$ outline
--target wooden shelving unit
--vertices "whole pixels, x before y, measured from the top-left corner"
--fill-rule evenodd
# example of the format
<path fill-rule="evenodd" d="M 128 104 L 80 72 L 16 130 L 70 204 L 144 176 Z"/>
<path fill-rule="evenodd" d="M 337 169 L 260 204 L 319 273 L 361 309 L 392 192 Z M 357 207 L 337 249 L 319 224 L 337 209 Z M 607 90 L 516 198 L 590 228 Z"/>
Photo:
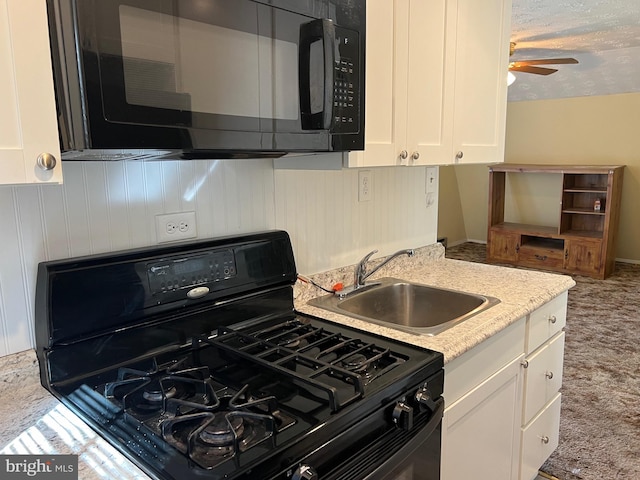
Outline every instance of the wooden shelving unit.
<path fill-rule="evenodd" d="M 615 263 L 615 241 L 617 233 L 624 166 L 574 166 L 501 164 L 490 166 L 487 260 L 494 263 L 505 263 L 568 273 L 574 273 L 603 279 L 612 273 Z M 557 225 L 539 226 L 504 221 L 506 182 L 507 174 L 554 173 L 562 176 L 562 187 L 559 213 Z"/>

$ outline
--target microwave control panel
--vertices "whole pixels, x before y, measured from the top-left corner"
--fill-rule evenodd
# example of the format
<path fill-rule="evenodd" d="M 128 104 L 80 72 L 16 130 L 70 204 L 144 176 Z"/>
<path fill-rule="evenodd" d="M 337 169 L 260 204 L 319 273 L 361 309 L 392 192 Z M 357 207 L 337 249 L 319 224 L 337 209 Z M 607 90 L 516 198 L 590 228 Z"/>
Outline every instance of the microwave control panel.
<path fill-rule="evenodd" d="M 360 94 L 359 89 L 360 65 L 353 60 L 359 57 L 359 37 L 357 32 L 336 26 L 336 45 L 340 56 L 336 56 L 334 67 L 334 90 L 332 131 L 336 133 L 357 133 L 359 129 L 360 106 L 359 102 Z"/>

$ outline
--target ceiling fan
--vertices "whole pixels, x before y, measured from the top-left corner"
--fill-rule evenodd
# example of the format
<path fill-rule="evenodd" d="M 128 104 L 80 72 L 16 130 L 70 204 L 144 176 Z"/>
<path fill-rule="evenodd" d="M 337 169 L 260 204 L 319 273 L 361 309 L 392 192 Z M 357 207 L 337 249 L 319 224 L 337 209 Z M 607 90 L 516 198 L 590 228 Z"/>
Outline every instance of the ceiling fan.
<path fill-rule="evenodd" d="M 517 61 L 509 63 L 509 72 L 521 72 L 542 75 L 549 75 L 556 72 L 557 69 L 545 67 L 540 67 L 537 65 L 548 65 L 571 64 L 578 64 L 579 62 L 574 58 L 552 58 L 548 59 L 537 59 Z M 514 53 L 516 44 L 515 42 L 510 42 L 510 57 Z"/>

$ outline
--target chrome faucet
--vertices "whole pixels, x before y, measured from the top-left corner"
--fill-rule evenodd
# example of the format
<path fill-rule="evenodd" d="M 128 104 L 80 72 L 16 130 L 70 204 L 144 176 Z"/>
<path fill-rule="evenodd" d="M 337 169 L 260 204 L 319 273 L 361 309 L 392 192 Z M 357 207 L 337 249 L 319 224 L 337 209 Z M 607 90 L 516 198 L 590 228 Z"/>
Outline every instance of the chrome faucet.
<path fill-rule="evenodd" d="M 357 265 L 355 271 L 353 289 L 350 291 L 356 290 L 364 286 L 366 279 L 376 272 L 394 258 L 401 255 L 406 255 L 410 257 L 414 255 L 414 249 L 406 249 L 395 252 L 381 263 L 370 271 L 366 271 L 366 265 L 372 255 L 376 253 L 379 250 L 374 250 L 363 257 Z"/>

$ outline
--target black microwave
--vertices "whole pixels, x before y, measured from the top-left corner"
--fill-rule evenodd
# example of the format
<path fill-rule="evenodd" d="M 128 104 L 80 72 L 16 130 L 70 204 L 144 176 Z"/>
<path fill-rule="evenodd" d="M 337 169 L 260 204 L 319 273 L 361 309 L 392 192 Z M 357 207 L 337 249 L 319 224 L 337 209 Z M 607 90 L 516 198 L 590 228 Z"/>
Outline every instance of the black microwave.
<path fill-rule="evenodd" d="M 200 158 L 275 157 L 294 152 L 330 152 L 364 149 L 365 0 L 47 0 L 61 147 L 64 159 L 101 160 L 147 157 Z"/>

